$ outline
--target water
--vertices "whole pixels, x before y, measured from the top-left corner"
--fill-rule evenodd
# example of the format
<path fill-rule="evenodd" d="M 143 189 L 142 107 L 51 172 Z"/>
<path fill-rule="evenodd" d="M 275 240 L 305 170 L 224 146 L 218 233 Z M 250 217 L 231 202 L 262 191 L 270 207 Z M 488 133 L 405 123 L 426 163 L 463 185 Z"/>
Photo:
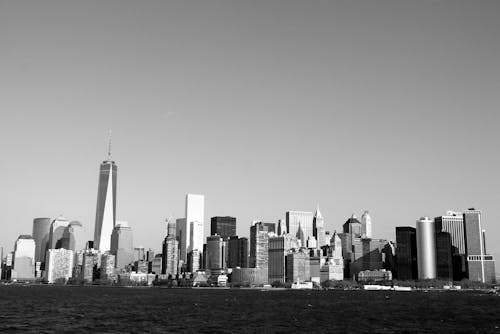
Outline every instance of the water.
<path fill-rule="evenodd" d="M 0 331 L 16 333 L 59 333 L 63 332 L 80 333 L 94 332 L 105 333 L 155 333 L 176 332 L 199 333 L 285 333 L 296 332 L 319 333 L 364 333 L 398 333 L 405 332 L 446 333 L 500 333 L 500 296 L 463 292 L 436 292 L 430 293 L 414 292 L 336 291 L 283 291 L 145 288 L 38 286 L 0 286 Z"/>

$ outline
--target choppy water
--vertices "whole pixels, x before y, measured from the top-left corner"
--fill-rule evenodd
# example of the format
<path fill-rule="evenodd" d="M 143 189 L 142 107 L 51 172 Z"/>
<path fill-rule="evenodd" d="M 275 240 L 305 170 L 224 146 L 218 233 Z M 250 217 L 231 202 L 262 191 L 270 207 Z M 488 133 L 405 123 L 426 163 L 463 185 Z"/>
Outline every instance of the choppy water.
<path fill-rule="evenodd" d="M 320 333 L 345 332 L 388 333 L 415 332 L 438 333 L 500 333 L 500 296 L 458 292 L 436 293 L 341 291 L 271 291 L 249 290 L 217 290 L 138 288 L 41 286 L 0 286 L 0 331 L 16 333 L 58 333 L 62 332 L 81 333 L 93 332 L 104 333 L 156 333 L 175 332 L 208 333 L 216 332 L 223 333 L 286 333 L 295 332 Z"/>

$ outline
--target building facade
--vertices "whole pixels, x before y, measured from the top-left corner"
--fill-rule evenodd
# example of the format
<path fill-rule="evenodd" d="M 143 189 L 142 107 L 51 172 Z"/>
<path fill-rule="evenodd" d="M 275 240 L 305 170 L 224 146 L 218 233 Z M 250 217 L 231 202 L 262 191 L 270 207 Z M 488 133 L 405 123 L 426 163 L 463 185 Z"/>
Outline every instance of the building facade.
<path fill-rule="evenodd" d="M 48 283 L 54 283 L 60 281 L 64 282 L 72 277 L 74 261 L 75 256 L 73 251 L 62 248 L 58 249 L 50 249 L 47 251 L 46 278 Z"/>
<path fill-rule="evenodd" d="M 397 278 L 401 280 L 412 280 L 418 278 L 417 252 L 416 231 L 415 227 L 408 227 L 396 227 L 396 266 Z"/>
<path fill-rule="evenodd" d="M 127 222 L 118 222 L 114 228 L 111 236 L 110 253 L 115 256 L 115 265 L 117 269 L 123 269 L 128 265 L 134 262 L 134 257 L 133 236 L 131 228 Z"/>
<path fill-rule="evenodd" d="M 94 235 L 94 248 L 102 252 L 109 251 L 111 246 L 111 235 L 116 222 L 116 199 L 117 177 L 117 166 L 111 158 L 111 152 L 109 149 L 108 154 L 108 159 L 102 162 L 100 166 L 98 189 L 96 211 L 96 215 Z"/>
<path fill-rule="evenodd" d="M 419 279 L 436 279 L 436 251 L 435 228 L 434 221 L 427 217 L 423 217 L 417 220 L 416 227 L 417 254 L 418 276 Z"/>
<path fill-rule="evenodd" d="M 217 235 L 221 236 L 224 240 L 228 240 L 231 236 L 236 236 L 236 218 L 228 216 L 217 216 L 211 218 L 211 235 Z"/>

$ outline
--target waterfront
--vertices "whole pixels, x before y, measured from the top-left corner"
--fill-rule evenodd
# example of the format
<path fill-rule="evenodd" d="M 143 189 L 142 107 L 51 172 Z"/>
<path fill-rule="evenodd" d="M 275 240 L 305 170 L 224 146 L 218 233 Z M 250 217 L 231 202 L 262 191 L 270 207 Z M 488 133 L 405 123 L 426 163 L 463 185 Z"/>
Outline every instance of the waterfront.
<path fill-rule="evenodd" d="M 437 333 L 449 332 L 460 333 L 490 333 L 500 332 L 500 322 L 498 314 L 500 307 L 500 296 L 471 292 L 432 292 L 326 291 L 276 291 L 242 290 L 134 288 L 102 287 L 34 286 L 0 286 L 0 331 L 16 333 L 103 332 L 158 333 L 173 332 L 212 333 L 253 332 L 276 333 L 301 332 L 357 332 L 386 333 L 414 332 Z"/>

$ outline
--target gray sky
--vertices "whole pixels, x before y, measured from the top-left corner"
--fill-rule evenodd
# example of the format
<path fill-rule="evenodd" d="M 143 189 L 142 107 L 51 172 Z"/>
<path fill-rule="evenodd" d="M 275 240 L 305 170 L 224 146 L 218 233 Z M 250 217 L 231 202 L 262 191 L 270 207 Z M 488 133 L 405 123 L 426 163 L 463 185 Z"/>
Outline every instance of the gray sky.
<path fill-rule="evenodd" d="M 186 192 L 206 194 L 206 218 L 216 215 L 236 215 L 239 235 L 247 235 L 251 219 L 282 219 L 286 210 L 313 210 L 319 202 L 328 230 L 338 229 L 351 213 L 372 212 L 374 236 L 393 239 L 395 225 L 412 225 L 420 215 L 439 216 L 449 209 L 462 210 L 472 206 L 483 210 L 483 224 L 487 231 L 487 248 L 500 259 L 498 212 L 500 200 L 500 159 L 498 154 L 500 111 L 500 1 L 34 1 L 0 1 L 0 182 L 1 223 L 0 244 L 11 250 L 18 234 L 31 233 L 33 217 L 63 215 L 82 222 L 89 239 L 93 236 L 99 163 L 106 157 L 107 129 L 113 129 L 113 156 L 118 165 L 118 219 L 129 221 L 134 230 L 135 244 L 159 250 L 165 230 L 164 217 L 182 217 Z"/>

